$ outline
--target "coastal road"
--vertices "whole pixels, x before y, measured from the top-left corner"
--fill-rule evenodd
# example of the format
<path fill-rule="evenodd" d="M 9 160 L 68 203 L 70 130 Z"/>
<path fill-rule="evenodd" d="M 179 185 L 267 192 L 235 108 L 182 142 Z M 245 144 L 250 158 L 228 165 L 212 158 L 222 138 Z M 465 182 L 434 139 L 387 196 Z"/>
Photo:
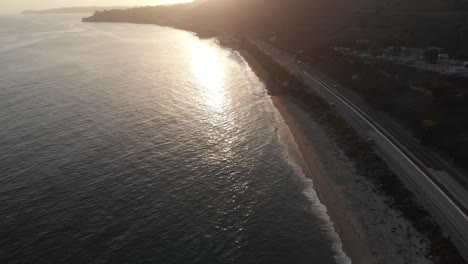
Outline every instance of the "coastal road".
<path fill-rule="evenodd" d="M 358 95 L 347 93 L 337 85 L 319 76 L 308 66 L 300 62 L 292 55 L 277 49 L 268 44 L 257 39 L 248 38 L 249 42 L 278 63 L 287 71 L 295 76 L 307 86 L 309 92 L 320 96 L 327 102 L 334 105 L 336 111 L 365 139 L 372 142 L 377 151 L 414 193 L 417 198 L 426 208 L 443 229 L 449 235 L 462 256 L 468 261 L 468 192 L 464 181 L 465 177 L 461 177 L 459 172 L 453 169 L 440 158 L 431 154 L 408 136 L 396 125 L 389 120 L 370 108 Z"/>

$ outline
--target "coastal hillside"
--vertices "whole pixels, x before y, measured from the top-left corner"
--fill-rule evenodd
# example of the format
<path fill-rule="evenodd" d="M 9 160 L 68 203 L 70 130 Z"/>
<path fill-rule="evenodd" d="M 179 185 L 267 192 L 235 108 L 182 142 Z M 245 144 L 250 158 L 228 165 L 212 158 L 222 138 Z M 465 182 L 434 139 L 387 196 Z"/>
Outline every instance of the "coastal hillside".
<path fill-rule="evenodd" d="M 468 0 L 431 0 L 427 1 L 419 0 L 400 1 L 380 0 L 360 0 L 356 1 L 330 0 L 200 0 L 193 3 L 168 7 L 148 7 L 117 11 L 98 12 L 85 21 L 120 21 L 140 23 L 155 23 L 169 16 L 171 21 L 215 31 L 253 34 L 263 36 L 277 36 L 279 42 L 292 48 L 311 50 L 332 45 L 344 45 L 359 39 L 371 39 L 374 46 L 381 47 L 396 45 L 417 46 L 440 46 L 459 51 L 468 47 Z"/>
<path fill-rule="evenodd" d="M 41 10 L 26 10 L 21 12 L 21 14 L 64 14 L 83 13 L 93 13 L 97 11 L 111 10 L 116 9 L 124 9 L 133 8 L 130 6 L 93 6 L 89 7 L 68 7 L 51 9 Z"/>
<path fill-rule="evenodd" d="M 395 45 L 416 46 L 440 46 L 451 49 L 458 50 L 468 48 L 468 0 L 454 0 L 450 1 L 438 0 L 423 1 L 419 0 L 399 1 L 381 0 L 362 0 L 354 1 L 332 0 L 292 0 L 288 1 L 278 0 L 207 0 L 197 6 L 186 19 L 190 19 L 191 23 L 200 24 L 206 27 L 215 27 L 223 31 L 227 30 L 252 33 L 263 35 L 277 36 L 280 42 L 295 48 L 308 49 L 319 46 L 342 45 L 361 39 L 368 39 L 376 46 L 382 47 Z"/>

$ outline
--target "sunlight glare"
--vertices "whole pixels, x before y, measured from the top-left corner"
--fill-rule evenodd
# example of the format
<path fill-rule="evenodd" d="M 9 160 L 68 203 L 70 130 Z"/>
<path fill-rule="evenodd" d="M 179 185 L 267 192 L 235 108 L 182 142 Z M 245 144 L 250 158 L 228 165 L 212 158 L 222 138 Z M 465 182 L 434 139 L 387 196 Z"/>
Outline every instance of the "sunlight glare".
<path fill-rule="evenodd" d="M 201 43 L 197 42 L 192 44 L 191 48 L 192 62 L 192 72 L 199 83 L 204 89 L 204 95 L 203 95 L 205 103 L 218 112 L 221 112 L 224 104 L 225 99 L 224 74 L 225 76 L 224 65 L 220 59 L 219 51 L 208 43 Z"/>

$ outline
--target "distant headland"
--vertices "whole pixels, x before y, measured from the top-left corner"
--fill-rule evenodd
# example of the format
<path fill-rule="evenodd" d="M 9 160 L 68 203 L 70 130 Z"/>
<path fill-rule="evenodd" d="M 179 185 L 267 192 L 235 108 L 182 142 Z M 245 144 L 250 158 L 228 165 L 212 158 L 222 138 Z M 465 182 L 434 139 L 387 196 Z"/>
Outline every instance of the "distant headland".
<path fill-rule="evenodd" d="M 132 6 L 91 6 L 87 7 L 67 7 L 50 9 L 42 10 L 25 10 L 20 13 L 23 14 L 65 14 L 84 13 L 93 13 L 97 11 L 111 10 L 116 9 L 123 9 L 132 8 Z"/>

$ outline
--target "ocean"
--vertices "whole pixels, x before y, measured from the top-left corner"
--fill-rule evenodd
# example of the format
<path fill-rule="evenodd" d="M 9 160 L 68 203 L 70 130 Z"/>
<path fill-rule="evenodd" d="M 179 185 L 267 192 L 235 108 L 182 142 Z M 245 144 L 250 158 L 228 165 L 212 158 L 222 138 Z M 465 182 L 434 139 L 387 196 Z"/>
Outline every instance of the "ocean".
<path fill-rule="evenodd" d="M 80 23 L 81 15 L 0 16 L 0 263 L 221 263 L 349 263 L 324 207 L 317 197 L 289 130 L 272 104 L 263 84 L 238 52 L 219 46 L 215 40 L 201 40 L 189 32 L 153 25 Z"/>

